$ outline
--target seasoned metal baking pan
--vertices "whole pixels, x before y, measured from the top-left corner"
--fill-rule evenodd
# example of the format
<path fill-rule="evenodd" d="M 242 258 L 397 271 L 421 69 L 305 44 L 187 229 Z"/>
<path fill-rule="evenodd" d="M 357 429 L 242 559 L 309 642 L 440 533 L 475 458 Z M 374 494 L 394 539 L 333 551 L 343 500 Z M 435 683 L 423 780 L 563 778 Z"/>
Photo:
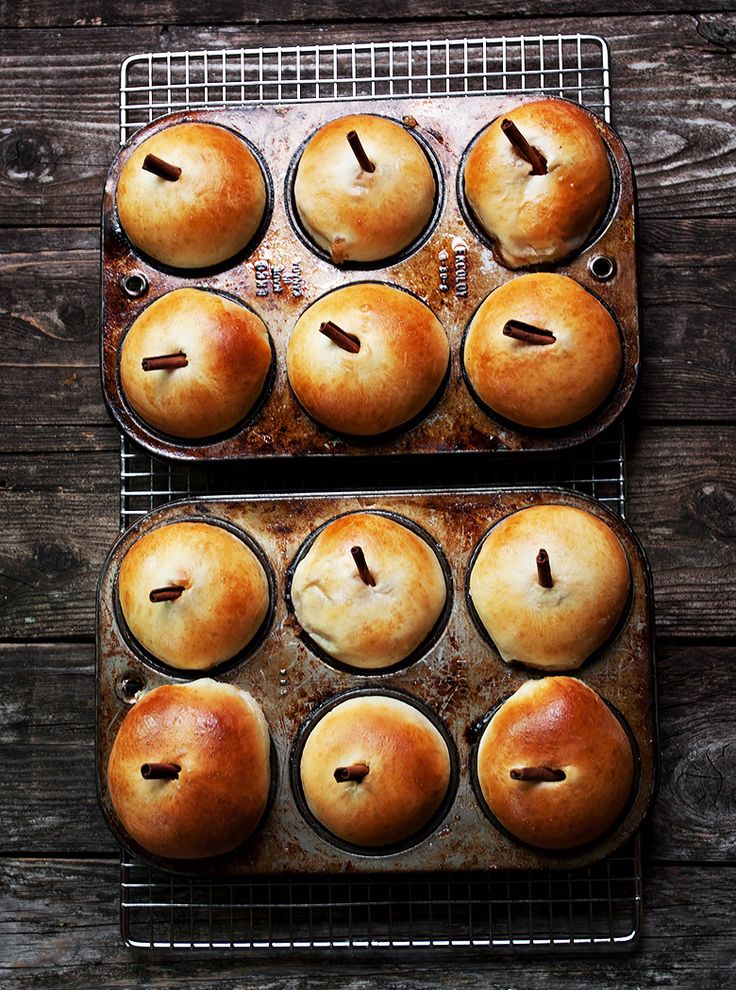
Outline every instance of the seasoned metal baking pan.
<path fill-rule="evenodd" d="M 174 503 L 150 513 L 122 536 L 107 559 L 100 579 L 97 626 L 97 766 L 100 803 L 111 827 L 126 846 L 159 866 L 209 875 L 301 875 L 352 871 L 389 872 L 507 868 L 570 868 L 590 863 L 610 853 L 636 831 L 646 813 L 657 776 L 652 595 L 648 565 L 638 542 L 628 526 L 594 500 L 559 490 L 521 489 L 450 492 L 219 498 Z M 114 814 L 107 791 L 106 768 L 115 734 L 138 687 L 150 688 L 183 679 L 146 656 L 123 629 L 116 601 L 116 580 L 121 561 L 134 540 L 153 527 L 185 518 L 222 524 L 247 533 L 264 551 L 274 575 L 274 610 L 269 631 L 260 646 L 238 664 L 210 674 L 249 690 L 263 707 L 272 734 L 276 779 L 273 801 L 258 829 L 241 848 L 218 860 L 175 862 L 154 858 L 131 842 Z M 489 711 L 537 673 L 505 665 L 474 623 L 466 599 L 467 566 L 479 541 L 495 521 L 521 508 L 545 502 L 582 507 L 607 522 L 621 540 L 629 561 L 633 584 L 630 604 L 616 633 L 575 675 L 595 689 L 626 719 L 638 753 L 637 784 L 627 811 L 612 831 L 590 846 L 569 852 L 546 852 L 521 845 L 490 824 L 474 794 L 470 763 L 480 724 Z M 395 852 L 379 854 L 338 847 L 313 829 L 299 810 L 289 766 L 302 727 L 317 706 L 343 692 L 365 689 L 405 693 L 429 708 L 444 725 L 457 751 L 456 794 L 443 820 L 417 843 Z M 403 517 L 421 528 L 439 548 L 448 565 L 452 589 L 450 611 L 440 636 L 415 663 L 393 672 L 356 674 L 337 669 L 318 657 L 300 637 L 287 604 L 289 567 L 313 531 L 338 514 L 370 509 Z"/>
<path fill-rule="evenodd" d="M 109 172 L 103 202 L 102 345 L 103 389 L 110 413 L 120 429 L 152 454 L 187 460 L 217 460 L 307 455 L 403 454 L 463 451 L 555 450 L 569 447 L 594 437 L 614 421 L 626 405 L 637 380 L 639 359 L 634 180 L 629 156 L 614 129 L 588 110 L 608 149 L 614 182 L 610 210 L 588 244 L 572 258 L 550 269 L 574 278 L 606 304 L 619 325 L 624 360 L 618 383 L 605 403 L 587 419 L 562 430 L 529 430 L 495 417 L 475 403 L 464 379 L 460 359 L 464 331 L 478 306 L 490 291 L 519 274 L 497 264 L 490 245 L 480 237 L 464 204 L 460 178 L 464 153 L 477 134 L 493 119 L 522 101 L 518 97 L 469 95 L 458 97 L 236 107 L 176 112 L 143 127 L 120 151 Z M 417 294 L 438 315 L 450 340 L 451 364 L 448 382 L 429 414 L 410 429 L 372 440 L 341 437 L 316 424 L 304 411 L 289 388 L 284 360 L 288 336 L 299 315 L 316 299 L 334 288 L 365 280 L 390 282 Z M 266 401 L 243 423 L 212 441 L 185 441 L 160 434 L 144 423 L 127 403 L 119 382 L 119 351 L 126 332 L 141 311 L 166 292 L 185 286 L 197 286 L 228 293 L 252 307 L 266 321 L 275 349 L 275 375 Z M 116 182 L 129 155 L 146 138 L 171 124 L 197 120 L 220 124 L 244 135 L 260 154 L 270 186 L 270 213 L 259 241 L 228 267 L 189 273 L 162 268 L 140 254 L 127 239 L 119 223 L 115 203 Z M 298 226 L 292 202 L 292 177 L 302 146 L 325 122 L 350 113 L 378 113 L 405 123 L 423 146 L 437 174 L 439 194 L 434 221 L 416 249 L 386 267 L 361 265 L 338 268 L 308 245 Z"/>

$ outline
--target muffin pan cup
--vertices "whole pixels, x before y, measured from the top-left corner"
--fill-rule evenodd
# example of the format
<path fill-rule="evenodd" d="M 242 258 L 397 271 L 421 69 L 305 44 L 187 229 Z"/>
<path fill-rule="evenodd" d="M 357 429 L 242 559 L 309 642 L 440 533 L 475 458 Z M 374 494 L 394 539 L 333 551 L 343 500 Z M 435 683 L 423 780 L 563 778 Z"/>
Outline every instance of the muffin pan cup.
<path fill-rule="evenodd" d="M 568 275 L 595 294 L 615 316 L 621 334 L 623 362 L 617 386 L 601 407 L 588 418 L 561 430 L 531 430 L 505 421 L 475 403 L 463 375 L 461 353 L 464 331 L 479 305 L 492 290 L 522 273 L 497 264 L 491 247 L 479 237 L 462 198 L 462 158 L 475 137 L 494 118 L 529 99 L 467 95 L 462 97 L 360 101 L 182 111 L 161 118 L 140 130 L 115 158 L 105 186 L 102 223 L 102 372 L 104 396 L 117 427 L 152 454 L 183 460 L 220 460 L 304 455 L 317 456 L 467 452 L 545 451 L 572 447 L 597 435 L 621 414 L 637 382 L 639 359 L 634 177 L 628 154 L 614 130 L 594 114 L 590 114 L 608 149 L 613 173 L 613 192 L 608 214 L 589 242 L 571 258 L 543 269 Z M 450 341 L 451 361 L 448 384 L 438 402 L 413 426 L 376 439 L 339 436 L 316 424 L 301 407 L 288 384 L 285 359 L 289 333 L 305 308 L 330 290 L 361 281 L 383 281 L 411 291 L 428 304 L 441 321 Z M 224 291 L 252 307 L 267 324 L 275 349 L 275 378 L 272 392 L 258 412 L 228 434 L 205 441 L 180 440 L 158 433 L 135 414 L 121 390 L 118 366 L 120 349 L 127 330 L 143 309 L 165 293 L 188 285 Z M 147 137 L 168 126 L 188 121 L 206 121 L 224 125 L 245 136 L 262 158 L 270 185 L 271 217 L 252 251 L 212 270 L 186 272 L 167 269 L 136 251 L 120 227 L 115 202 L 117 180 L 128 156 Z M 333 266 L 298 228 L 293 199 L 293 175 L 300 148 L 318 128 L 336 117 L 356 113 L 379 114 L 408 123 L 437 171 L 439 196 L 434 218 L 415 246 L 385 264 Z"/>
<path fill-rule="evenodd" d="M 143 518 L 119 539 L 106 561 L 100 579 L 97 622 L 97 773 L 100 804 L 111 828 L 123 844 L 147 860 L 170 870 L 214 876 L 335 874 L 348 871 L 399 872 L 580 867 L 608 855 L 637 830 L 647 811 L 656 785 L 657 759 L 652 587 L 646 558 L 631 528 L 594 500 L 558 489 L 434 491 L 420 493 L 299 495 L 202 499 L 168 504 Z M 585 848 L 558 853 L 525 847 L 492 825 L 475 795 L 471 770 L 474 748 L 488 712 L 525 682 L 543 674 L 505 664 L 479 631 L 471 615 L 465 593 L 468 567 L 476 546 L 495 522 L 514 511 L 542 503 L 569 505 L 585 509 L 608 523 L 621 541 L 629 561 L 632 580 L 631 604 L 618 631 L 578 671 L 568 672 L 598 691 L 624 717 L 639 749 L 636 787 L 624 816 L 609 833 Z M 164 861 L 137 847 L 124 832 L 112 808 L 105 778 L 113 739 L 138 689 L 214 676 L 248 690 L 262 706 L 269 724 L 275 753 L 273 801 L 258 830 L 241 848 L 215 860 Z M 394 852 L 343 850 L 315 831 L 300 813 L 290 778 L 290 758 L 303 726 L 317 706 L 342 693 L 367 688 L 376 693 L 395 691 L 407 693 L 431 709 L 448 730 L 458 754 L 457 791 L 448 812 L 438 825 L 414 845 Z M 321 525 L 345 512 L 376 510 L 413 520 L 441 546 L 452 574 L 453 594 L 449 618 L 439 638 L 413 664 L 392 672 L 351 672 L 328 665 L 303 643 L 285 595 L 288 570 L 306 539 Z M 130 644 L 120 626 L 116 600 L 116 580 L 124 554 L 139 535 L 157 525 L 183 520 L 222 521 L 247 533 L 265 552 L 275 577 L 275 614 L 263 642 L 244 661 L 221 672 L 185 672 L 180 677 L 149 664 Z"/>

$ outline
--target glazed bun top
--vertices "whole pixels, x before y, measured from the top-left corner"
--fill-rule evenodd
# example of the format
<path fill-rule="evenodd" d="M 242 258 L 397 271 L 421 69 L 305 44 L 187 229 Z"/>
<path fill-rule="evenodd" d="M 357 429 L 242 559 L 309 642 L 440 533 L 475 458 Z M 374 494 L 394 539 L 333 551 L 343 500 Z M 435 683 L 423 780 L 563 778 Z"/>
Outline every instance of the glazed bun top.
<path fill-rule="evenodd" d="M 634 776 L 634 759 L 630 741 L 620 722 L 597 693 L 577 679 L 566 677 L 550 677 L 527 682 L 495 712 L 481 739 L 477 759 L 477 776 L 484 800 L 499 822 L 516 838 L 532 846 L 548 849 L 575 848 L 598 838 L 612 826 L 622 814 L 631 792 Z"/>
<path fill-rule="evenodd" d="M 132 634 L 149 653 L 170 666 L 188 670 L 208 669 L 229 660 L 246 647 L 260 629 L 268 611 L 270 599 L 268 581 L 262 565 L 254 553 L 241 539 L 220 526 L 197 522 L 177 522 L 156 527 L 138 538 L 126 553 L 121 565 L 118 580 L 119 600 L 125 620 Z M 173 597 L 168 601 L 165 594 L 159 594 L 157 602 L 149 600 L 152 592 L 165 592 L 173 590 Z"/>
<path fill-rule="evenodd" d="M 326 294 L 306 310 L 296 323 L 287 346 L 287 369 L 290 384 L 300 403 L 315 420 L 338 433 L 360 436 L 379 435 L 408 423 L 425 409 L 442 384 L 449 363 L 449 342 L 439 320 L 425 304 L 407 292 L 382 283 L 366 282 L 349 285 Z M 320 331 L 321 324 L 330 322 L 358 341 L 358 352 L 346 350 Z"/>
<path fill-rule="evenodd" d="M 485 405 L 512 422 L 536 429 L 561 428 L 581 420 L 599 408 L 615 386 L 622 365 L 622 349 L 617 325 L 603 304 L 571 278 L 557 274 L 535 273 L 513 278 L 489 294 L 473 317 L 466 336 L 463 353 L 464 367 L 473 390 Z M 547 331 L 548 335 L 521 332 L 520 339 L 503 333 L 509 320 Z"/>
<path fill-rule="evenodd" d="M 216 125 L 204 123 L 182 123 L 168 126 L 144 141 L 131 154 L 121 172 L 117 189 L 117 208 L 121 226 L 134 245 L 160 263 L 179 269 L 195 269 L 217 265 L 233 257 L 248 245 L 261 225 L 267 201 L 265 180 L 260 165 L 244 141 L 231 131 Z M 176 181 L 170 181 L 142 167 L 149 154 L 182 171 Z"/>
<path fill-rule="evenodd" d="M 470 596 L 478 616 L 504 660 L 548 671 L 575 670 L 612 635 L 628 599 L 631 578 L 626 553 L 610 526 L 587 511 L 564 505 L 539 505 L 517 511 L 501 520 L 487 535 L 473 565 L 469 583 Z M 536 560 L 542 550 L 548 557 L 551 587 L 542 586 L 543 572 Z"/>
<path fill-rule="evenodd" d="M 611 196 L 611 171 L 605 145 L 591 117 L 577 105 L 558 99 L 543 99 L 522 104 L 493 121 L 474 143 L 468 155 L 464 171 L 464 189 L 467 200 L 481 227 L 495 242 L 495 253 L 502 264 L 511 269 L 560 261 L 581 247 L 602 219 Z M 510 141 L 502 128 L 503 120 L 511 120 L 526 141 L 547 160 L 545 174 L 532 174 L 530 164 Z"/>
<path fill-rule="evenodd" d="M 270 784 L 270 742 L 268 726 L 259 704 L 247 692 L 228 684 L 202 679 L 187 684 L 159 686 L 143 695 L 125 717 L 114 742 L 108 765 L 108 783 L 111 800 L 122 826 L 135 842 L 155 855 L 175 859 L 192 859 L 224 854 L 245 841 L 261 819 L 267 803 Z M 173 765 L 173 776 L 146 779 L 141 770 L 153 764 Z"/>
<path fill-rule="evenodd" d="M 327 830 L 350 844 L 366 847 L 390 846 L 408 840 L 428 823 L 443 801 L 450 782 L 450 758 L 446 742 L 438 730 L 426 716 L 408 703 L 386 696 L 359 696 L 340 703 L 319 720 L 309 734 L 302 753 L 300 771 L 304 796 L 313 815 Z M 352 769 L 353 778 L 336 780 L 335 771 Z"/>
<path fill-rule="evenodd" d="M 182 288 L 166 294 L 147 307 L 134 322 L 123 341 L 120 362 L 121 386 L 129 403 L 143 420 L 156 429 L 175 437 L 198 438 L 214 436 L 232 428 L 248 414 L 262 395 L 272 358 L 268 332 L 262 320 L 247 308 L 219 294 L 191 288 Z M 144 370 L 145 358 L 176 356 L 187 362 L 182 366 Z"/>
<path fill-rule="evenodd" d="M 426 155 L 417 141 L 403 126 L 384 117 L 365 114 L 340 117 L 323 126 L 309 141 L 298 164 L 294 189 L 296 208 L 301 222 L 314 242 L 329 253 L 335 265 L 348 261 L 371 262 L 386 259 L 401 252 L 419 237 L 431 217 L 436 195 L 436 182 Z M 354 130 L 374 171 L 363 169 L 347 138 Z"/>
<path fill-rule="evenodd" d="M 427 637 L 438 621 L 446 601 L 446 586 L 442 568 L 435 552 L 425 540 L 394 519 L 371 513 L 355 513 L 337 518 L 322 530 L 295 569 L 291 587 L 291 596 L 298 622 L 314 641 L 327 653 L 341 662 L 358 668 L 375 669 L 392 666 L 409 656 Z M 359 548 L 368 569 L 367 579 L 375 581 L 372 585 L 362 578 L 351 550 Z"/>

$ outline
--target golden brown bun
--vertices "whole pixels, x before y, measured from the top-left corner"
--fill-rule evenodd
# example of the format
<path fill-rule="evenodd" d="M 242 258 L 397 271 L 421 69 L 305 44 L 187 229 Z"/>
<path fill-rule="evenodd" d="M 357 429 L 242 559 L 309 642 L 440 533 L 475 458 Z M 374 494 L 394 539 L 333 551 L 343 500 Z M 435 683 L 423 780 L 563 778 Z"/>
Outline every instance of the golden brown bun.
<path fill-rule="evenodd" d="M 325 652 L 345 663 L 359 668 L 374 669 L 391 666 L 405 658 L 424 641 L 438 620 L 446 601 L 446 584 L 437 555 L 427 543 L 405 526 L 389 518 L 371 513 L 356 513 L 335 519 L 322 530 L 295 570 L 291 588 L 291 595 L 297 619 L 302 627 Z M 376 583 L 372 587 L 362 580 L 351 552 L 356 545 L 362 548 L 368 567 Z"/>
<path fill-rule="evenodd" d="M 205 523 L 180 522 L 160 526 L 142 535 L 127 552 L 120 567 L 118 586 L 120 603 L 126 621 L 134 637 L 155 657 L 176 668 L 197 670 L 208 669 L 229 659 L 245 648 L 261 627 L 269 606 L 269 590 L 267 578 L 260 561 L 244 542 L 222 527 Z M 176 585 L 186 589 L 177 600 L 151 603 L 150 591 Z"/>
<path fill-rule="evenodd" d="M 294 187 L 295 201 L 300 220 L 313 240 L 331 254 L 333 262 L 338 264 L 347 260 L 365 262 L 377 261 L 396 255 L 419 237 L 432 213 L 436 192 L 434 176 L 426 156 L 419 144 L 401 125 L 383 117 L 364 114 L 341 117 L 325 125 L 309 141 L 299 162 Z M 372 173 L 362 170 L 346 138 L 354 129 L 375 169 Z"/>
<path fill-rule="evenodd" d="M 469 205 L 483 229 L 495 242 L 495 252 L 502 263 L 510 268 L 554 262 L 563 259 L 583 245 L 603 216 L 611 196 L 611 172 L 605 146 L 593 122 L 580 107 L 564 101 L 544 99 L 523 104 L 497 118 L 483 131 L 468 155 L 464 171 L 464 189 Z M 530 175 L 531 167 L 508 140 L 500 127 L 504 118 L 513 121 L 531 146 L 537 149 L 547 160 L 547 174 Z"/>
<path fill-rule="evenodd" d="M 219 294 L 184 287 L 169 293 L 152 303 L 133 323 L 123 342 L 120 363 L 121 385 L 128 401 L 141 418 L 155 428 L 173 436 L 191 438 L 214 436 L 233 427 L 245 417 L 261 396 L 272 358 L 267 329 L 257 314 Z M 142 358 L 179 353 L 183 352 L 189 361 L 186 367 L 169 370 L 142 371 Z"/>
<path fill-rule="evenodd" d="M 300 402 L 313 418 L 334 431 L 359 436 L 379 435 L 409 422 L 426 407 L 441 385 L 449 362 L 449 343 L 441 324 L 429 308 L 408 292 L 380 283 L 356 283 L 329 293 L 318 300 L 304 312 L 295 325 L 287 346 L 287 368 L 290 384 Z M 356 353 L 347 352 L 319 331 L 320 324 L 329 321 L 360 340 L 360 350 Z"/>
<path fill-rule="evenodd" d="M 549 677 L 525 683 L 493 716 L 482 737 L 477 758 L 478 779 L 484 799 L 499 822 L 518 839 L 532 846 L 550 849 L 572 848 L 590 842 L 608 830 L 621 815 L 631 792 L 634 774 L 634 761 L 630 742 L 619 721 L 596 693 L 577 679 L 566 677 Z M 560 781 L 529 781 L 512 779 L 509 771 L 526 767 L 547 767 L 562 770 L 566 777 Z"/>
<path fill-rule="evenodd" d="M 122 227 L 133 244 L 161 263 L 177 268 L 198 268 L 216 265 L 233 257 L 251 241 L 262 221 L 266 204 L 266 187 L 261 167 L 245 142 L 224 127 L 203 123 L 183 123 L 169 126 L 144 141 L 131 155 L 121 172 L 117 189 L 117 210 Z M 177 181 L 169 181 L 142 169 L 142 163 L 150 153 L 183 170 Z"/>
<path fill-rule="evenodd" d="M 412 837 L 432 818 L 446 794 L 450 778 L 450 758 L 445 740 L 426 716 L 405 702 L 381 696 L 361 696 L 340 703 L 317 723 L 309 735 L 302 754 L 300 770 L 304 796 L 313 815 L 333 834 L 354 845 L 373 847 L 393 845 Z M 337 782 L 334 777 L 335 769 L 365 762 L 370 772 L 360 781 Z"/>
<path fill-rule="evenodd" d="M 517 661 L 533 668 L 555 671 L 576 669 L 609 638 L 621 616 L 629 595 L 630 575 L 626 553 L 608 524 L 582 509 L 558 505 L 539 505 L 513 513 L 493 527 L 484 541 L 470 574 L 470 594 L 477 613 L 505 662 Z M 539 583 L 536 558 L 541 548 L 547 551 L 554 586 L 546 588 Z"/>
<path fill-rule="evenodd" d="M 516 423 L 533 428 L 559 428 L 581 420 L 596 410 L 613 389 L 621 369 L 622 355 L 620 337 L 616 323 L 602 304 L 574 280 L 558 274 L 536 273 L 516 277 L 489 294 L 472 319 L 464 344 L 463 359 L 466 373 L 477 396 L 495 412 Z M 557 340 L 551 344 L 540 345 L 504 336 L 503 329 L 508 320 L 517 320 L 552 332 Z"/>
<path fill-rule="evenodd" d="M 268 727 L 260 706 L 247 692 L 231 685 L 203 679 L 182 685 L 165 685 L 144 694 L 127 714 L 114 741 L 108 765 L 108 781 L 111 800 L 125 831 L 141 846 L 156 855 L 174 859 L 192 859 L 222 854 L 240 845 L 253 832 L 266 807 L 270 783 L 270 743 Z M 177 779 L 143 779 L 141 765 L 152 762 L 174 763 L 181 768 Z"/>

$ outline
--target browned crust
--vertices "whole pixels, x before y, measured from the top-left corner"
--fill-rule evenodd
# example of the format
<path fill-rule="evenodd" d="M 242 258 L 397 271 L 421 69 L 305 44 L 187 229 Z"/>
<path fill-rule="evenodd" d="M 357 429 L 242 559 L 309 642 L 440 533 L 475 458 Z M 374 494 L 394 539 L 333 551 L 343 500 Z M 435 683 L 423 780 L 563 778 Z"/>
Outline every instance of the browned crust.
<path fill-rule="evenodd" d="M 242 540 L 221 527 L 197 522 L 179 522 L 158 527 L 142 535 L 127 552 L 120 567 L 118 590 L 123 615 L 134 637 L 152 654 L 166 663 L 182 669 L 206 669 L 230 659 L 247 645 L 262 625 L 269 605 L 268 581 L 260 561 Z M 180 584 L 186 589 L 179 599 L 164 603 L 151 603 L 148 596 L 151 589 Z"/>
<path fill-rule="evenodd" d="M 308 233 L 321 247 L 330 252 L 335 263 L 351 260 L 369 262 L 391 257 L 410 245 L 422 232 L 432 213 L 436 191 L 435 180 L 426 156 L 419 144 L 401 125 L 384 117 L 364 114 L 339 117 L 319 129 L 306 146 L 298 165 L 294 189 L 297 212 Z M 363 172 L 345 136 L 352 130 L 356 131 L 375 169 L 373 173 Z"/>
<path fill-rule="evenodd" d="M 617 380 L 622 362 L 621 340 L 617 325 L 605 307 L 591 294 L 571 278 L 558 274 L 537 273 L 523 275 L 506 283 L 488 295 L 472 319 L 464 345 L 463 361 L 470 383 L 481 401 L 509 420 L 532 428 L 558 428 L 577 422 L 595 411 L 611 392 Z M 541 346 L 514 339 L 503 334 L 504 325 L 510 320 L 517 320 L 549 330 L 556 336 L 554 343 Z"/>
<path fill-rule="evenodd" d="M 588 114 L 575 104 L 556 99 L 532 101 L 510 110 L 492 122 L 475 142 L 467 158 L 464 170 L 464 189 L 470 206 L 486 233 L 496 241 L 495 250 L 502 264 L 512 268 L 561 260 L 581 246 L 602 218 L 611 196 L 611 171 L 604 143 Z M 501 130 L 503 119 L 513 120 L 530 144 L 543 154 L 548 164 L 548 174 L 530 176 L 531 167 L 512 146 Z"/>
<path fill-rule="evenodd" d="M 573 848 L 594 840 L 612 826 L 623 811 L 631 791 L 634 774 L 634 760 L 629 738 L 620 723 L 600 697 L 582 682 L 570 677 L 549 677 L 537 682 L 527 682 L 497 711 L 485 731 L 479 747 L 477 769 L 482 794 L 494 816 L 517 838 L 531 845 L 549 849 Z M 564 781 L 536 782 L 512 780 L 510 769 L 528 766 L 547 766 L 564 770 L 567 776 Z"/>
<path fill-rule="evenodd" d="M 107 770 L 111 801 L 125 831 L 142 847 L 156 855 L 174 859 L 202 858 L 228 852 L 246 840 L 258 823 L 266 807 L 270 781 L 268 728 L 260 708 L 250 695 L 232 686 L 205 679 L 184 685 L 164 685 L 144 695 L 126 715 L 113 745 Z M 144 780 L 140 771 L 141 764 L 153 761 L 173 762 L 182 767 L 177 780 Z"/>
<path fill-rule="evenodd" d="M 160 262 L 178 268 L 199 268 L 218 264 L 234 256 L 250 242 L 261 223 L 266 205 L 266 187 L 261 167 L 245 142 L 226 128 L 204 123 L 173 124 L 146 140 L 133 152 L 122 170 L 117 187 L 117 209 L 122 227 L 133 244 Z M 141 169 L 144 159 L 150 152 L 183 170 L 177 182 L 169 182 Z"/>
<path fill-rule="evenodd" d="M 590 513 L 570 506 L 542 505 L 519 510 L 502 520 L 490 530 L 476 558 L 470 575 L 469 590 L 476 612 L 504 660 L 521 662 L 529 666 L 552 671 L 576 669 L 609 638 L 620 618 L 628 598 L 631 578 L 625 551 L 610 526 Z M 553 583 L 551 589 L 540 586 L 535 558 L 541 548 L 548 552 Z"/>
<path fill-rule="evenodd" d="M 295 570 L 291 592 L 298 622 L 320 647 L 340 661 L 359 667 L 375 669 L 390 666 L 404 659 L 424 641 L 438 620 L 446 601 L 446 587 L 442 569 L 436 554 L 426 541 L 397 521 L 373 513 L 354 513 L 334 520 L 322 530 Z M 361 546 L 375 585 L 371 587 L 362 580 L 351 554 L 352 546 Z"/>
<path fill-rule="evenodd" d="M 449 362 L 449 343 L 441 324 L 429 308 L 409 293 L 382 283 L 357 283 L 326 294 L 307 309 L 298 320 L 290 337 L 287 350 L 287 368 L 290 384 L 300 402 L 317 421 L 337 432 L 363 436 L 379 435 L 409 422 L 425 408 L 440 387 Z M 330 320 L 361 341 L 360 351 L 355 355 L 343 350 L 319 332 L 320 323 Z"/>
<path fill-rule="evenodd" d="M 261 396 L 272 359 L 267 329 L 261 318 L 248 309 L 218 294 L 184 287 L 164 295 L 148 307 L 133 323 L 123 342 L 120 361 L 121 385 L 127 399 L 139 416 L 156 429 L 176 437 L 195 438 L 213 436 L 231 428 L 247 415 Z M 187 355 L 188 366 L 172 371 L 143 371 L 141 361 L 146 357 L 181 352 Z"/>
<path fill-rule="evenodd" d="M 350 699 L 338 705 L 320 720 L 310 733 L 302 754 L 300 772 L 305 798 L 313 815 L 330 831 L 347 842 L 366 847 L 388 846 L 407 839 L 423 827 L 437 810 L 447 791 L 450 778 L 450 759 L 445 741 L 429 720 L 412 706 L 392 698 L 375 696 Z M 360 762 L 369 765 L 369 773 L 359 782 L 337 783 L 334 778 L 334 769 Z"/>

